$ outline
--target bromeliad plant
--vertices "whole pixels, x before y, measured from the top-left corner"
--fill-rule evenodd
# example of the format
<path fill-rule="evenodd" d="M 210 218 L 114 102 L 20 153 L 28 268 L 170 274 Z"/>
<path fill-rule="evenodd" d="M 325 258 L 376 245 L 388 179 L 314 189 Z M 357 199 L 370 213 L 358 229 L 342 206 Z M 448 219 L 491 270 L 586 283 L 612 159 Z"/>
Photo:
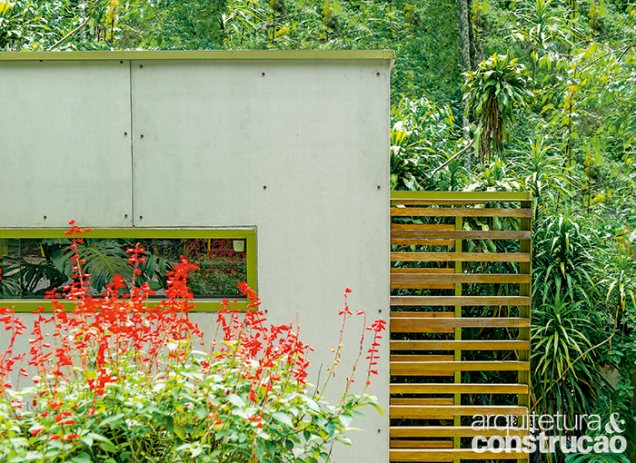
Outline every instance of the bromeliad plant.
<path fill-rule="evenodd" d="M 226 300 L 219 312 L 215 341 L 207 347 L 196 324 L 187 317 L 194 298 L 187 285 L 188 272 L 197 267 L 183 258 L 170 274 L 165 299 L 155 306 L 148 305 L 148 296 L 154 294 L 146 282 L 138 288 L 133 282 L 129 296 L 118 296 L 125 282 L 117 276 L 100 298 L 87 295 L 90 276 L 82 272 L 83 261 L 76 251 L 85 231 L 72 223 L 74 279 L 66 297 L 74 303 L 72 311 L 65 311 L 56 294 L 49 294 L 53 308 L 52 317 L 46 317 L 40 307 L 29 341 L 30 353 L 14 355 L 14 340 L 27 329 L 9 308 L 0 308 L 0 320 L 10 336 L 9 347 L 0 357 L 0 460 L 4 462 L 72 462 L 76 463 L 179 462 L 278 462 L 311 463 L 330 460 L 334 442 L 350 443 L 346 435 L 354 415 L 360 415 L 358 408 L 368 404 L 379 410 L 375 397 L 365 392 L 377 363 L 379 342 L 386 325 L 381 318 L 365 329 L 373 332 L 373 340 L 367 356 L 366 382 L 360 394 L 352 394 L 353 373 L 347 380 L 345 392 L 337 405 L 329 406 L 323 398 L 324 386 L 319 393 L 307 383 L 310 346 L 300 341 L 298 324 L 267 325 L 255 293 L 244 282 L 240 289 L 250 302 L 245 314 L 234 310 Z M 10 383 L 10 371 L 26 377 L 25 361 L 36 371 L 31 386 L 22 389 Z M 340 339 L 328 377 L 341 361 L 344 325 L 352 313 L 347 304 L 347 288 Z M 139 275 L 138 265 L 143 263 L 145 250 L 138 245 L 128 250 L 135 275 Z M 363 353 L 364 331 L 354 369 Z"/>

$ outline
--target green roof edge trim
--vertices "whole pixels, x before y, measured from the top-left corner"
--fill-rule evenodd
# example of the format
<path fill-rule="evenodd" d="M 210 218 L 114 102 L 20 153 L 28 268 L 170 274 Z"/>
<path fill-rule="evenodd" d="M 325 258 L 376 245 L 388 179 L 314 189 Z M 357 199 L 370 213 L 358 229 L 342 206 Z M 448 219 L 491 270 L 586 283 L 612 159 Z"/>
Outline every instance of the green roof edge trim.
<path fill-rule="evenodd" d="M 71 61 L 100 60 L 391 60 L 395 60 L 395 52 L 391 50 L 140 50 L 138 51 L 89 51 L 17 52 L 0 52 L 0 61 Z"/>
<path fill-rule="evenodd" d="M 85 234 L 79 235 L 77 237 L 94 238 L 168 239 L 172 238 L 177 239 L 187 238 L 194 239 L 200 238 L 221 239 L 244 239 L 249 236 L 255 236 L 257 231 L 253 228 L 230 228 L 226 229 L 220 228 L 209 229 L 199 228 L 187 228 L 112 228 L 104 229 L 96 228 Z M 0 228 L 0 239 L 22 239 L 71 238 L 65 234 L 70 229 L 48 228 Z"/>

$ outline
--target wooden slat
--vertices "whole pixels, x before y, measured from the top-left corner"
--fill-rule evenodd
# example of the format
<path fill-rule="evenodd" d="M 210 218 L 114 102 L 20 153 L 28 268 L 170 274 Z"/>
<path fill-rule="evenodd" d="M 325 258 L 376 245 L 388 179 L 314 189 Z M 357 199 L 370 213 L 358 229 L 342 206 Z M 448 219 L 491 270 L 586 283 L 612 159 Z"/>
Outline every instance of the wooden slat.
<path fill-rule="evenodd" d="M 398 362 L 401 361 L 454 361 L 454 355 L 390 355 L 390 361 Z"/>
<path fill-rule="evenodd" d="M 454 318 L 455 316 L 454 312 L 428 312 L 396 311 L 392 311 L 390 316 L 393 318 L 444 318 Z"/>
<path fill-rule="evenodd" d="M 528 208 L 462 208 L 417 208 L 413 207 L 401 208 L 396 207 L 391 209 L 391 217 L 412 217 L 417 216 L 440 217 L 532 217 L 532 211 Z"/>
<path fill-rule="evenodd" d="M 399 319 L 408 317 L 411 318 L 415 317 L 420 320 L 429 320 L 435 318 L 454 318 L 454 312 L 401 312 L 393 311 L 390 318 Z M 421 331 L 417 331 L 423 333 L 454 333 L 454 328 L 444 327 L 440 328 L 436 327 L 427 328 L 425 326 Z"/>
<path fill-rule="evenodd" d="M 399 230 L 391 232 L 391 239 L 417 239 L 440 240 L 527 240 L 531 239 L 532 231 L 519 231 L 481 230 L 463 230 L 441 231 L 427 231 L 409 230 Z"/>
<path fill-rule="evenodd" d="M 390 300 L 391 306 L 529 306 L 531 303 L 531 298 L 522 296 L 391 296 Z"/>
<path fill-rule="evenodd" d="M 446 274 L 454 274 L 455 270 L 454 268 L 391 268 L 391 276 L 398 274 L 412 274 L 410 273 L 419 274 L 429 274 L 433 275 Z"/>
<path fill-rule="evenodd" d="M 491 318 L 470 318 L 466 317 L 443 319 L 423 319 L 419 317 L 396 317 L 391 320 L 390 327 L 392 333 L 407 333 L 428 332 L 433 328 L 523 328 L 531 326 L 530 320 L 526 318 L 509 317 Z"/>
<path fill-rule="evenodd" d="M 455 383 L 422 383 L 418 384 L 412 383 L 394 383 L 390 385 L 390 394 L 437 394 L 448 393 L 475 394 L 479 393 L 488 394 L 527 394 L 529 389 L 528 385 L 524 384 L 487 384 Z"/>
<path fill-rule="evenodd" d="M 421 375 L 419 376 L 434 377 L 453 377 L 455 372 L 451 371 L 436 371 L 430 370 L 432 371 L 426 371 L 425 375 Z M 398 375 L 401 376 L 415 376 L 413 375 Z"/>
<path fill-rule="evenodd" d="M 507 431 L 512 436 L 524 436 L 528 435 L 528 428 L 510 428 L 504 431 L 495 429 L 474 429 L 470 426 L 393 426 L 390 429 L 390 438 L 413 438 L 436 437 L 468 437 L 483 436 L 487 437 L 494 436 L 505 436 Z"/>
<path fill-rule="evenodd" d="M 438 449 L 443 448 L 453 448 L 453 442 L 448 440 L 444 441 L 435 441 L 413 440 L 407 440 L 403 441 L 397 440 L 390 440 L 390 448 L 434 448 Z"/>
<path fill-rule="evenodd" d="M 501 192 L 465 191 L 460 192 L 444 191 L 391 191 L 390 196 L 391 200 L 433 200 L 441 202 L 452 201 L 477 200 L 482 201 L 486 200 L 492 202 L 509 202 L 530 201 L 533 195 L 529 192 L 515 192 L 505 191 Z"/>
<path fill-rule="evenodd" d="M 432 289 L 447 290 L 455 288 L 454 284 L 429 284 L 407 283 L 391 283 L 391 289 Z"/>
<path fill-rule="evenodd" d="M 482 204 L 491 203 L 514 202 L 520 202 L 520 199 L 511 200 L 507 201 L 501 201 L 497 199 L 489 200 L 448 200 L 448 201 L 436 199 L 423 200 L 411 199 L 407 200 L 403 199 L 392 199 L 391 201 L 392 205 L 438 205 L 442 206 L 447 205 L 459 205 Z"/>
<path fill-rule="evenodd" d="M 451 462 L 455 460 L 518 460 L 528 459 L 528 454 L 513 452 L 508 453 L 504 452 L 494 452 L 488 451 L 481 453 L 477 453 L 471 450 L 465 449 L 447 449 L 443 450 L 429 449 L 390 449 L 389 454 L 389 462 Z"/>
<path fill-rule="evenodd" d="M 455 371 L 529 371 L 530 366 L 528 361 L 464 361 L 442 362 L 432 361 L 430 362 L 390 362 L 390 374 L 397 376 L 427 376 L 429 371 L 443 372 L 446 371 L 450 372 Z"/>
<path fill-rule="evenodd" d="M 455 241 L 438 240 L 426 239 L 392 239 L 391 242 L 392 245 L 416 245 L 423 246 L 455 246 Z"/>
<path fill-rule="evenodd" d="M 390 405 L 453 405 L 455 399 L 451 398 L 390 398 Z"/>
<path fill-rule="evenodd" d="M 455 224 L 397 224 L 393 223 L 395 224 L 391 224 L 391 230 L 409 230 L 430 231 L 455 230 Z"/>
<path fill-rule="evenodd" d="M 450 273 L 445 275 L 413 272 L 407 273 L 391 273 L 391 284 L 396 283 L 418 283 L 433 284 L 448 283 L 453 284 L 457 283 L 494 284 L 515 283 L 519 284 L 524 283 L 531 283 L 531 275 L 525 274 L 480 274 Z"/>
<path fill-rule="evenodd" d="M 530 253 L 492 253 L 482 252 L 478 253 L 458 252 L 391 252 L 391 261 L 394 262 L 531 262 L 531 257 Z"/>
<path fill-rule="evenodd" d="M 453 340 L 431 341 L 406 341 L 392 340 L 390 343 L 390 349 L 394 351 L 404 350 L 415 351 L 419 350 L 432 351 L 459 350 L 467 350 L 471 351 L 478 350 L 529 350 L 530 346 L 529 341 L 517 340 L 486 341 L 472 340 L 457 341 Z"/>
<path fill-rule="evenodd" d="M 417 406 L 403 405 L 394 405 L 390 407 L 390 415 L 391 419 L 448 419 L 447 416 L 464 416 L 487 415 L 502 415 L 523 416 L 528 414 L 528 408 L 520 406 L 485 406 L 463 405 L 450 405 L 446 406 L 432 405 L 421 405 Z"/>

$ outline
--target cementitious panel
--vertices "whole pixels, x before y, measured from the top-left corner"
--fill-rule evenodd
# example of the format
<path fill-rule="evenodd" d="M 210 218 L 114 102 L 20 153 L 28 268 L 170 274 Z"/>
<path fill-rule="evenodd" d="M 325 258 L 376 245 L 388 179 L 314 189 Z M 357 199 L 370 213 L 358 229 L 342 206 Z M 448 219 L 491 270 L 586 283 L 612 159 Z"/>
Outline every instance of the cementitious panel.
<path fill-rule="evenodd" d="M 129 62 L 116 61 L 82 62 L 55 61 L 31 62 L 0 61 L 0 205 L 0 227 L 65 227 L 71 218 L 81 219 L 92 226 L 117 227 L 130 224 L 131 212 L 132 184 L 130 135 L 130 110 Z"/>

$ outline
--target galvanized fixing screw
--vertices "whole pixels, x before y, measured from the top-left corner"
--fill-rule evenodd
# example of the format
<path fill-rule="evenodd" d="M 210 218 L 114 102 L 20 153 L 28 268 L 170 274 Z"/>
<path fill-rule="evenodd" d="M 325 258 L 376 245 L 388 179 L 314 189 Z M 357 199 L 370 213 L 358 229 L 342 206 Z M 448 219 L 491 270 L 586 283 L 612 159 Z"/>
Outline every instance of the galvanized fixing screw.
<path fill-rule="evenodd" d="M 143 219 L 143 216 L 140 215 L 139 218 L 142 219 Z"/>
<path fill-rule="evenodd" d="M 47 216 L 45 215 L 42 217 L 45 219 L 47 219 Z"/>
<path fill-rule="evenodd" d="M 378 429 L 377 432 L 380 433 L 381 433 L 381 429 Z"/>
<path fill-rule="evenodd" d="M 382 309 L 380 309 L 379 308 L 378 313 L 382 313 Z"/>
<path fill-rule="evenodd" d="M 380 76 L 380 72 L 377 72 L 377 76 Z"/>
<path fill-rule="evenodd" d="M 127 132 L 124 132 L 124 136 L 127 136 Z"/>
<path fill-rule="evenodd" d="M 378 185 L 377 188 L 378 190 L 381 189 L 381 186 Z"/>
<path fill-rule="evenodd" d="M 263 186 L 264 191 L 267 187 L 268 186 Z"/>
<path fill-rule="evenodd" d="M 143 65 L 140 65 L 140 68 L 143 68 Z"/>
<path fill-rule="evenodd" d="M 144 138 L 144 135 L 142 134 L 141 133 L 140 138 Z"/>
<path fill-rule="evenodd" d="M 264 313 L 268 313 L 268 312 L 267 308 L 265 311 L 264 309 Z"/>
<path fill-rule="evenodd" d="M 262 76 L 265 76 L 265 72 L 264 73 L 263 71 Z"/>
<path fill-rule="evenodd" d="M 127 218 L 128 216 L 128 214 L 124 214 L 124 217 Z"/>

